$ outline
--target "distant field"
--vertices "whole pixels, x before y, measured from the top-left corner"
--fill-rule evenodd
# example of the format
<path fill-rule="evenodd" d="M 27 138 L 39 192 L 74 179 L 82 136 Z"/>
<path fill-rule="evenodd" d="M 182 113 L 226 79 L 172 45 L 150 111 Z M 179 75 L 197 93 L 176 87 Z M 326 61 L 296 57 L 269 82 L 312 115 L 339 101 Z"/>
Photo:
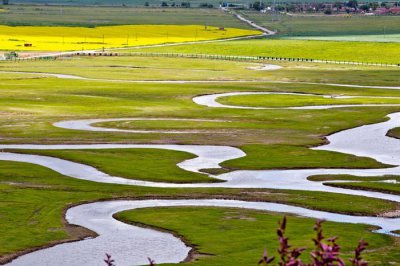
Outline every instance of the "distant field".
<path fill-rule="evenodd" d="M 79 26 L 90 27 L 102 25 L 144 25 L 148 24 L 173 25 L 207 25 L 221 27 L 244 28 L 249 29 L 248 25 L 239 21 L 231 15 L 216 9 L 202 9 L 198 8 L 194 9 L 180 8 L 151 8 L 113 7 L 98 7 L 94 6 L 90 7 L 58 6 L 48 6 L 10 5 L 5 7 L 5 11 L 0 13 L 0 24 L 8 25 L 49 26 L 61 25 L 64 26 Z"/>
<path fill-rule="evenodd" d="M 160 6 L 163 0 L 12 0 L 12 3 L 23 4 L 31 3 L 32 4 L 39 4 L 62 5 L 92 5 L 115 6 L 120 6 L 124 5 L 129 6 L 144 6 L 145 3 L 148 2 L 150 6 Z M 218 0 L 210 0 L 206 1 L 198 0 L 189 0 L 184 2 L 190 2 L 191 7 L 196 7 L 203 3 L 209 3 L 214 5 L 214 7 L 218 7 L 222 1 Z M 244 0 L 232 0 L 228 3 L 235 3 L 247 5 L 250 3 Z M 179 5 L 182 2 L 180 1 L 167 0 L 169 1 L 165 1 L 170 5 L 174 2 Z M 296 0 L 289 0 L 285 2 L 299 2 Z M 323 0 L 317 0 L 313 2 L 326 2 Z M 375 0 L 366 0 L 363 2 L 372 2 Z M 270 0 L 265 2 L 270 3 L 274 1 Z"/>
<path fill-rule="evenodd" d="M 14 27 L 6 26 L 0 26 L 0 47 L 4 50 L 64 51 L 69 50 L 79 50 L 96 49 L 129 46 L 145 45 L 167 43 L 218 39 L 259 34 L 260 32 L 250 30 L 227 28 L 221 30 L 215 27 L 208 27 L 192 25 L 185 26 L 181 25 L 129 25 L 127 26 L 108 26 L 92 28 L 74 27 L 47 27 L 25 26 Z M 26 44 L 30 44 L 33 46 L 25 47 Z"/>
<path fill-rule="evenodd" d="M 349 41 L 370 42 L 396 42 L 396 43 L 400 42 L 400 34 L 388 34 L 382 35 L 355 35 L 327 36 L 315 36 L 293 37 L 287 37 L 291 39 L 306 40 L 316 40 L 335 41 Z"/>
<path fill-rule="evenodd" d="M 80 6 L 84 5 L 88 6 L 89 5 L 112 6 L 136 6 L 134 7 L 140 6 L 144 6 L 147 1 L 150 6 L 160 6 L 163 0 L 52 0 L 48 1 L 44 0 L 14 0 L 11 2 L 21 4 L 40 4 L 63 5 L 80 5 Z M 221 1 L 215 0 L 204 1 L 200 0 L 190 0 L 184 2 L 190 2 L 191 7 L 198 7 L 202 3 L 206 2 L 212 4 L 216 7 L 218 7 Z M 234 0 L 229 2 L 238 3 L 245 3 L 239 0 Z M 166 1 L 170 6 L 174 1 L 170 0 Z M 176 5 L 181 5 L 181 1 L 175 1 Z"/>
<path fill-rule="evenodd" d="M 400 45 L 396 43 L 351 42 L 323 41 L 292 40 L 264 39 L 262 40 L 247 40 L 223 42 L 210 44 L 182 45 L 170 47 L 162 47 L 130 50 L 132 51 L 157 52 L 197 53 L 195 54 L 212 54 L 233 55 L 254 56 L 288 57 L 295 58 L 305 58 L 325 60 L 350 61 L 367 62 L 393 63 L 396 64 L 400 63 Z"/>
<path fill-rule="evenodd" d="M 289 36 L 329 36 L 352 35 L 373 35 L 396 34 L 400 34 L 400 16 L 361 16 L 357 15 L 349 16 L 328 16 L 324 15 L 310 16 L 295 16 L 281 15 L 275 16 L 263 14 L 256 12 L 249 12 L 247 11 L 242 13 L 255 22 L 273 30 L 277 30 L 280 35 Z"/>

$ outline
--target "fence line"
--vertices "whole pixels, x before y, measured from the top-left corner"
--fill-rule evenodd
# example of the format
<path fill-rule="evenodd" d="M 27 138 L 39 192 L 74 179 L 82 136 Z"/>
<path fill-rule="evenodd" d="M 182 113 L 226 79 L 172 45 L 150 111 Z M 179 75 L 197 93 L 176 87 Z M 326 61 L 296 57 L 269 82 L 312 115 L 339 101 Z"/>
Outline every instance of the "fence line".
<path fill-rule="evenodd" d="M 383 63 L 377 62 L 373 63 L 369 62 L 341 61 L 337 60 L 327 60 L 304 58 L 277 57 L 265 56 L 244 56 L 224 55 L 202 54 L 171 53 L 160 53 L 142 52 L 126 53 L 104 52 L 77 52 L 73 53 L 60 55 L 25 58 L 16 58 L 5 60 L 0 61 L 1 62 L 5 62 L 12 61 L 16 62 L 25 61 L 48 61 L 66 58 L 74 56 L 127 56 L 150 57 L 194 58 L 207 59 L 223 60 L 234 61 L 269 61 L 292 62 L 321 63 L 331 64 L 348 65 L 374 66 L 383 67 L 400 67 L 400 63 L 398 64 Z"/>

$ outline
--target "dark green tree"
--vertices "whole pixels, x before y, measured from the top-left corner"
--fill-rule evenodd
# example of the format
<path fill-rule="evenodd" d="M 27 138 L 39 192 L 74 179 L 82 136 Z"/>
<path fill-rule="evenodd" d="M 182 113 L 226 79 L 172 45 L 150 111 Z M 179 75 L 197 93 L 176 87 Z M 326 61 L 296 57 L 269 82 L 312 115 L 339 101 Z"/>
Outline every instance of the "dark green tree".
<path fill-rule="evenodd" d="M 357 8 L 358 6 L 358 1 L 356 0 L 349 0 L 346 4 L 346 6 L 353 8 Z"/>
<path fill-rule="evenodd" d="M 252 8 L 258 11 L 259 11 L 265 8 L 265 4 L 261 2 L 260 4 L 260 1 L 257 1 L 252 4 Z"/>

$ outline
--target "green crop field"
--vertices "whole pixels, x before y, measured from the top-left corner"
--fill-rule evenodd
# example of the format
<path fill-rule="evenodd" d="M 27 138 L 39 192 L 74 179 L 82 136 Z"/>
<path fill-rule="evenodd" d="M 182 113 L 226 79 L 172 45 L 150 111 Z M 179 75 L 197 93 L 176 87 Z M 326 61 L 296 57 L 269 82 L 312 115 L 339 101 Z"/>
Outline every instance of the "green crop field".
<path fill-rule="evenodd" d="M 139 8 L 125 7 L 100 7 L 96 6 L 86 7 L 65 6 L 25 5 L 11 5 L 4 7 L 4 11 L 0 13 L 0 24 L 15 26 L 19 25 L 40 26 L 75 26 L 92 27 L 104 25 L 203 25 L 207 25 L 220 27 L 249 28 L 247 24 L 243 23 L 236 19 L 231 15 L 216 9 L 208 9 L 160 8 L 147 8 L 143 7 Z"/>
<path fill-rule="evenodd" d="M 253 41 L 245 40 L 207 44 L 185 45 L 165 47 L 160 47 L 137 49 L 125 50 L 125 52 L 172 52 L 176 53 L 209 54 L 237 55 L 246 56 L 260 56 L 279 57 L 302 58 L 342 61 L 391 63 L 398 64 L 400 61 L 399 48 L 399 44 L 395 43 L 356 42 L 317 41 L 297 40 L 264 39 Z"/>
<path fill-rule="evenodd" d="M 256 12 L 245 11 L 241 13 L 251 20 L 270 29 L 278 31 L 279 35 L 290 36 L 330 36 L 353 35 L 360 35 L 361 41 L 363 37 L 362 35 L 382 35 L 383 39 L 385 34 L 400 34 L 400 16 L 371 16 L 353 15 L 327 16 L 322 14 L 318 15 L 287 15 L 263 14 Z"/>
<path fill-rule="evenodd" d="M 311 40 L 332 41 L 338 41 L 359 42 L 377 42 L 392 43 L 396 43 L 400 42 L 400 35 L 398 34 L 382 34 L 378 35 L 350 35 L 328 36 L 317 36 L 295 37 L 288 37 L 288 39 L 303 40 Z"/>

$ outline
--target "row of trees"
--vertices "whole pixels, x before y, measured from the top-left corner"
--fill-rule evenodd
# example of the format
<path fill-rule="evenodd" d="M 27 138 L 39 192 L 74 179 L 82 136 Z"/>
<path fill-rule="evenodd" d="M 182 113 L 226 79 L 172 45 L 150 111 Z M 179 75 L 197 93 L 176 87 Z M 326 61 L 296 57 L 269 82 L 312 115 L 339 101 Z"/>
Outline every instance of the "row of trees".
<path fill-rule="evenodd" d="M 161 3 L 161 7 L 177 7 L 190 8 L 191 6 L 190 2 L 182 2 L 179 4 L 174 2 L 170 3 L 164 1 L 162 2 Z M 199 6 L 201 8 L 214 8 L 214 5 L 206 2 L 204 3 L 200 3 Z M 145 6 L 148 7 L 150 6 L 150 4 L 149 2 L 145 2 Z"/>
<path fill-rule="evenodd" d="M 270 8 L 274 11 L 288 12 L 292 12 L 301 11 L 299 12 L 308 11 L 328 11 L 332 12 L 332 8 L 336 10 L 345 10 L 350 12 L 360 10 L 364 11 L 375 10 L 380 7 L 396 6 L 400 6 L 400 3 L 397 2 L 388 4 L 387 2 L 376 2 L 364 3 L 360 6 L 357 0 L 349 0 L 346 2 L 335 2 L 328 5 L 324 3 L 280 3 Z M 267 8 L 267 4 L 259 1 L 255 1 L 254 3 L 250 4 L 250 8 L 258 11 L 263 10 Z M 270 2 L 267 3 L 271 6 Z"/>

